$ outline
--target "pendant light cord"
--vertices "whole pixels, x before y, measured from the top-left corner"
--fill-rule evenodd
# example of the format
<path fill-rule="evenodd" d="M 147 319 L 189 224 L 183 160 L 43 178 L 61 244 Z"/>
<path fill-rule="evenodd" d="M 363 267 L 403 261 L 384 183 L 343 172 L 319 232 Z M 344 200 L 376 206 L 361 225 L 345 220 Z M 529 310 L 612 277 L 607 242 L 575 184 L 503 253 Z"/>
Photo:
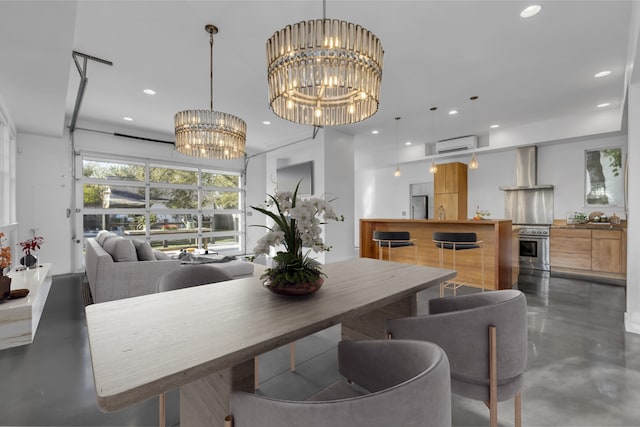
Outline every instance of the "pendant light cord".
<path fill-rule="evenodd" d="M 213 31 L 210 31 L 210 111 L 213 111 Z"/>

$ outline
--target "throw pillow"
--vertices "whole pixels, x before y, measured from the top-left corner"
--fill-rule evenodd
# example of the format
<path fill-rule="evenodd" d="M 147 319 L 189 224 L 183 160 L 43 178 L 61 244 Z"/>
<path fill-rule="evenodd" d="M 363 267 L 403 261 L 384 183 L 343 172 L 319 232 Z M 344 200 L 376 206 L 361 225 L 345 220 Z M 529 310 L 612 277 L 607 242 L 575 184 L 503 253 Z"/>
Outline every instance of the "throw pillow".
<path fill-rule="evenodd" d="M 132 240 L 137 253 L 137 261 L 152 261 L 156 260 L 152 249 L 149 243 L 145 241 L 137 240 Z"/>
<path fill-rule="evenodd" d="M 105 240 L 102 248 L 111 255 L 115 262 L 127 262 L 138 261 L 136 249 L 132 241 L 121 237 L 112 237 Z"/>
<path fill-rule="evenodd" d="M 95 238 L 96 242 L 102 246 L 103 245 L 105 240 L 109 237 L 114 237 L 117 235 L 114 233 L 106 230 L 103 230 L 99 231 Z"/>
<path fill-rule="evenodd" d="M 172 258 L 167 254 L 159 250 L 153 250 L 153 254 L 154 254 L 156 260 L 168 260 Z"/>

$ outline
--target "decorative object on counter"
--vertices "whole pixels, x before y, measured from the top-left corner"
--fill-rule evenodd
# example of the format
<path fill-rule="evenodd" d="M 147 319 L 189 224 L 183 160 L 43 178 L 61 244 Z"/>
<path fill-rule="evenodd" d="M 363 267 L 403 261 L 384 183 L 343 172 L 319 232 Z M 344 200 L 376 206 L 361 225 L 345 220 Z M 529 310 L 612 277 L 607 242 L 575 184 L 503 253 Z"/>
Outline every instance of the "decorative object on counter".
<path fill-rule="evenodd" d="M 6 246 L 2 246 L 5 234 L 2 232 L 0 232 L 0 301 L 1 301 L 9 297 L 10 293 L 11 282 L 11 278 L 4 275 L 4 270 L 11 265 L 11 252 L 10 247 Z"/>
<path fill-rule="evenodd" d="M 20 260 L 20 264 L 28 268 L 33 268 L 31 267 L 37 266 L 38 262 L 37 257 L 32 253 L 40 249 L 42 244 L 44 240 L 42 236 L 35 236 L 30 239 L 17 244 L 21 246 L 24 256 Z"/>
<path fill-rule="evenodd" d="M 601 222 L 601 217 L 602 215 L 603 217 L 604 213 L 599 211 L 595 211 L 590 213 L 588 219 L 589 217 L 589 222 L 597 223 Z"/>
<path fill-rule="evenodd" d="M 344 217 L 336 215 L 329 201 L 319 198 L 302 199 L 297 197 L 300 180 L 293 193 L 276 191 L 275 195 L 268 195 L 269 199 L 266 203 L 267 208 L 250 206 L 254 209 L 270 217 L 274 222 L 273 227 L 263 226 L 269 230 L 267 234 L 259 239 L 254 251 L 255 256 L 264 255 L 269 255 L 272 247 L 284 246 L 285 251 L 278 251 L 273 258 L 273 267 L 267 268 L 261 278 L 264 282 L 264 286 L 275 293 L 289 295 L 304 295 L 316 292 L 323 283 L 322 275 L 326 277 L 320 268 L 320 264 L 309 256 L 311 249 L 315 252 L 328 251 L 332 248 L 324 244 L 320 236 L 322 229 L 319 225 L 326 224 L 326 220 L 344 221 Z M 273 206 L 276 208 L 277 212 L 266 209 Z M 310 248 L 303 256 L 303 247 Z"/>
<path fill-rule="evenodd" d="M 10 297 L 11 289 L 11 281 L 12 281 L 11 277 L 3 275 L 0 275 L 0 302 Z"/>
<path fill-rule="evenodd" d="M 585 150 L 585 201 L 586 205 L 608 206 L 622 206 L 624 202 L 623 197 L 624 192 L 622 158 L 622 147 L 613 147 L 611 148 Z"/>
<path fill-rule="evenodd" d="M 485 210 L 481 210 L 480 211 L 479 206 L 477 206 L 473 219 L 474 220 L 484 220 L 489 218 L 491 214 L 490 213 L 489 211 Z"/>
<path fill-rule="evenodd" d="M 15 299 L 22 298 L 26 297 L 29 293 L 29 289 L 17 289 L 12 291 L 11 291 L 9 296 L 8 299 Z"/>
<path fill-rule="evenodd" d="M 610 216 L 609 220 L 610 224 L 617 225 L 621 223 L 621 218 L 614 213 Z"/>
<path fill-rule="evenodd" d="M 582 224 L 586 223 L 590 220 L 589 219 L 585 213 L 575 211 L 577 212 L 569 213 L 567 215 L 567 224 Z"/>

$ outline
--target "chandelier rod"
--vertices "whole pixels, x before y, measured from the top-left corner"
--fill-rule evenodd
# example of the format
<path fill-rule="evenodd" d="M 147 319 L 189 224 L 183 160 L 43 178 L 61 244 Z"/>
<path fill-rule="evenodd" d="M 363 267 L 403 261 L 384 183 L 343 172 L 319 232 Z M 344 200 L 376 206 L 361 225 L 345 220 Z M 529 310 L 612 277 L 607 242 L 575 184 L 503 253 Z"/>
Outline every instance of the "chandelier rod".
<path fill-rule="evenodd" d="M 216 26 L 209 24 L 205 26 L 205 30 L 210 34 L 210 111 L 213 111 L 213 42 L 214 44 L 213 38 L 213 34 L 217 34 L 218 30 Z"/>

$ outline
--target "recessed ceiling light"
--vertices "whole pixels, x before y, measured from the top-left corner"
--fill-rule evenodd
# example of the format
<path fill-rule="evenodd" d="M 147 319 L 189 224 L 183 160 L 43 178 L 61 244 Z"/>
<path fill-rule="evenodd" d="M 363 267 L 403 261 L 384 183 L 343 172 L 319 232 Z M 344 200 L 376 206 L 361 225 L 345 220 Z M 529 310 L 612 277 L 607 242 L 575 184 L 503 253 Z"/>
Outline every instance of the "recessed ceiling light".
<path fill-rule="evenodd" d="M 597 105 L 598 108 L 602 108 L 605 107 L 610 106 L 610 103 L 606 102 L 607 103 L 602 103 Z"/>
<path fill-rule="evenodd" d="M 456 110 L 452 110 L 447 114 L 451 115 L 455 115 L 458 114 L 458 111 Z"/>
<path fill-rule="evenodd" d="M 490 126 L 490 128 L 495 129 L 495 128 L 499 128 L 501 126 L 498 124 L 494 124 Z"/>
<path fill-rule="evenodd" d="M 404 145 L 408 146 L 412 145 L 412 142 L 410 141 L 408 141 L 404 143 L 406 144 Z"/>
<path fill-rule="evenodd" d="M 154 95 L 157 93 L 154 90 L 150 89 L 145 89 L 142 91 L 146 94 L 150 95 Z"/>
<path fill-rule="evenodd" d="M 532 17 L 536 15 L 541 11 L 542 7 L 539 5 L 532 5 L 527 7 L 521 11 L 520 16 L 523 18 L 528 18 Z"/>
<path fill-rule="evenodd" d="M 270 125 L 272 123 L 269 121 L 263 121 L 262 124 L 266 125 Z"/>
<path fill-rule="evenodd" d="M 599 72 L 594 75 L 594 77 L 598 78 L 607 76 L 611 74 L 611 71 L 607 70 L 606 70 Z"/>
<path fill-rule="evenodd" d="M 379 131 L 377 130 L 373 130 L 371 133 L 375 135 L 379 133 Z"/>
<path fill-rule="evenodd" d="M 122 120 L 128 121 L 132 121 L 134 120 L 130 117 L 126 116 L 122 118 L 124 119 Z"/>

